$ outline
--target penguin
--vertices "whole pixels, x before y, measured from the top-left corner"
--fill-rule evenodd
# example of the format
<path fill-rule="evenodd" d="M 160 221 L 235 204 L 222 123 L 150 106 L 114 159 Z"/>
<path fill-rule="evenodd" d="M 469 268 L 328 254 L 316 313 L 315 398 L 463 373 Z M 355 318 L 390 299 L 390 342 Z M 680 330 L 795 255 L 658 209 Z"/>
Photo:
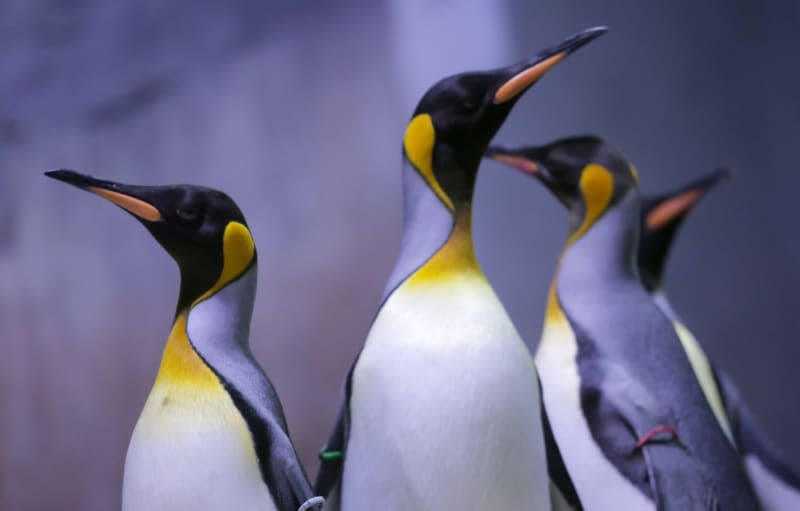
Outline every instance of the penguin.
<path fill-rule="evenodd" d="M 605 28 L 593 28 L 580 33 L 526 61 L 491 71 L 469 72 L 443 78 L 424 94 L 406 128 L 403 144 L 404 231 L 400 251 L 364 345 L 345 381 L 343 403 L 331 435 L 321 452 L 322 462 L 314 489 L 328 500 L 325 509 L 403 511 L 446 509 L 550 509 L 538 381 L 533 359 L 477 262 L 471 235 L 471 207 L 476 175 L 484 151 L 520 96 L 560 60 L 602 34 Z"/>
<path fill-rule="evenodd" d="M 718 170 L 669 193 L 643 199 L 641 213 L 641 236 L 637 258 L 637 263 L 642 281 L 647 291 L 673 323 L 706 397 L 722 429 L 738 451 L 762 508 L 766 511 L 787 511 L 800 509 L 800 478 L 779 450 L 775 448 L 753 416 L 730 377 L 714 366 L 692 333 L 676 313 L 664 289 L 663 276 L 666 261 L 675 235 L 686 217 L 698 201 L 713 187 L 728 176 L 728 171 Z"/>
<path fill-rule="evenodd" d="M 640 227 L 640 241 L 637 254 L 637 265 L 643 285 L 654 301 L 673 323 L 676 332 L 703 392 L 724 434 L 732 444 L 736 445 L 724 407 L 724 403 L 714 371 L 708 358 L 694 336 L 677 317 L 663 288 L 663 273 L 666 260 L 674 237 L 684 218 L 701 197 L 716 184 L 730 175 L 726 170 L 720 169 L 671 193 L 656 197 L 644 197 L 641 202 Z"/>
<path fill-rule="evenodd" d="M 572 136 L 543 146 L 518 149 L 490 148 L 487 155 L 539 179 L 570 212 L 569 234 L 551 285 L 542 338 L 535 355 L 553 433 L 582 504 L 587 510 L 756 510 L 759 505 L 735 451 L 719 425 L 705 397 L 669 318 L 659 309 L 642 284 L 636 264 L 638 246 L 640 205 L 637 170 L 613 144 L 596 136 Z"/>
<path fill-rule="evenodd" d="M 165 511 L 170 510 L 305 511 L 322 508 L 323 499 L 315 495 L 290 439 L 281 405 L 270 380 L 253 356 L 249 346 L 249 330 L 256 289 L 257 256 L 253 239 L 243 214 L 231 198 L 222 192 L 197 186 L 134 186 L 95 178 L 69 170 L 54 170 L 45 175 L 103 197 L 136 217 L 176 261 L 180 270 L 180 291 L 172 328 L 166 343 L 156 379 L 132 434 L 125 460 L 122 502 L 123 511 Z"/>

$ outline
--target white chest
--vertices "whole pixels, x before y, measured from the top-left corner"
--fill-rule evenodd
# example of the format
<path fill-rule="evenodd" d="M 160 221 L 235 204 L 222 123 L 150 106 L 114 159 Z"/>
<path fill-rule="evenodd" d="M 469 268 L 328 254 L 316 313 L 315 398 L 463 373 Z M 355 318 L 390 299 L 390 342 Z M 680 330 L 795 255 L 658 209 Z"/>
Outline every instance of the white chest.
<path fill-rule="evenodd" d="M 126 456 L 123 489 L 123 511 L 171 511 L 181 509 L 200 511 L 209 510 L 274 511 L 276 507 L 261 476 L 251 438 L 245 422 L 226 393 L 222 389 L 200 388 L 177 384 L 156 383 L 136 426 Z"/>
<path fill-rule="evenodd" d="M 465 280 L 432 289 L 400 289 L 387 301 L 373 326 L 355 369 L 350 403 L 351 427 L 342 489 L 343 509 L 357 510 L 522 509 L 550 509 L 543 447 L 537 378 L 530 355 L 488 284 Z"/>
<path fill-rule="evenodd" d="M 568 471 L 583 505 L 587 511 L 600 510 L 654 510 L 655 506 L 610 463 L 594 440 L 580 405 L 580 380 L 576 359 L 577 347 L 574 334 L 567 323 L 555 322 L 547 325 L 536 355 L 536 365 L 542 381 L 544 401 L 553 433 Z"/>

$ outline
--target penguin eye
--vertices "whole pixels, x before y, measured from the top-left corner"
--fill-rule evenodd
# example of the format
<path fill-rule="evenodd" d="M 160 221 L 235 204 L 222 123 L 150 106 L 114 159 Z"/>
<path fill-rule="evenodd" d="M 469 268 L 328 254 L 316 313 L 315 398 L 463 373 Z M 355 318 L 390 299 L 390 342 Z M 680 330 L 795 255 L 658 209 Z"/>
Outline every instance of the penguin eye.
<path fill-rule="evenodd" d="M 189 205 L 187 206 L 182 206 L 177 208 L 175 212 L 179 219 L 188 222 L 196 221 L 200 214 L 199 208 Z"/>
<path fill-rule="evenodd" d="M 480 104 L 477 99 L 473 98 L 467 98 L 462 101 L 460 106 L 463 113 L 473 113 L 479 108 Z"/>

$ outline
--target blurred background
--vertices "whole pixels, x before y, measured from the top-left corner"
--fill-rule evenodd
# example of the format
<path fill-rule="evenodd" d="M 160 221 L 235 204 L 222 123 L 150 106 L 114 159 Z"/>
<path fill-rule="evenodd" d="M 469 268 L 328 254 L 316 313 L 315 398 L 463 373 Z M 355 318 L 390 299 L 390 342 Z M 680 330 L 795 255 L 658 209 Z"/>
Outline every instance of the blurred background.
<path fill-rule="evenodd" d="M 724 164 L 735 176 L 702 202 L 679 235 L 666 279 L 674 304 L 719 366 L 730 373 L 776 443 L 800 466 L 797 371 L 800 358 L 800 241 L 795 220 L 800 173 L 796 159 L 800 129 L 800 5 L 796 2 L 587 2 L 368 0 L 359 1 L 175 0 L 0 0 L 0 473 L 1 510 L 107 510 L 119 507 L 123 462 L 130 434 L 155 376 L 177 299 L 178 273 L 174 263 L 137 222 L 104 201 L 42 177 L 43 170 L 66 167 L 134 184 L 195 183 L 227 190 L 246 214 L 260 250 L 260 277 L 251 344 L 282 398 L 294 439 L 311 476 L 317 472 L 316 451 L 327 437 L 339 400 L 339 386 L 364 339 L 398 248 L 401 234 L 400 147 L 406 122 L 424 90 L 445 74 L 512 63 L 591 25 L 609 25 L 612 31 L 563 63 L 522 99 L 495 140 L 508 144 L 539 143 L 572 133 L 599 133 L 617 142 L 638 166 L 644 192 L 662 192 Z M 539 341 L 547 286 L 566 234 L 567 214 L 541 186 L 494 163 L 485 163 L 475 199 L 475 235 L 479 260 L 532 350 Z"/>

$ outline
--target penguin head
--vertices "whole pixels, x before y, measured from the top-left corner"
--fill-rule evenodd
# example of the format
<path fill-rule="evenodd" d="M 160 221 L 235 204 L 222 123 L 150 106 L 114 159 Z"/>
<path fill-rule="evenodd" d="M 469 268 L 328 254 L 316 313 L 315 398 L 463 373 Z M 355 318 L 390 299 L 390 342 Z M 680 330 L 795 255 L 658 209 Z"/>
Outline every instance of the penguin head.
<path fill-rule="evenodd" d="M 557 46 L 542 51 L 534 58 L 506 67 L 490 71 L 462 73 L 442 79 L 427 91 L 420 101 L 407 127 L 404 138 L 404 156 L 424 178 L 440 199 L 452 212 L 458 205 L 470 201 L 477 170 L 483 153 L 518 99 L 549 70 L 568 55 L 605 32 L 605 28 L 599 27 L 586 30 L 569 38 Z"/>
<path fill-rule="evenodd" d="M 595 136 L 578 136 L 561 139 L 547 145 L 512 149 L 495 146 L 489 148 L 486 155 L 500 162 L 537 178 L 570 210 L 573 220 L 573 235 L 578 230 L 581 235 L 587 231 L 595 221 L 630 192 L 638 193 L 638 176 L 635 168 L 614 144 Z"/>
<path fill-rule="evenodd" d="M 243 214 L 233 200 L 223 192 L 193 185 L 151 186 L 130 185 L 99 179 L 69 170 L 55 170 L 44 173 L 49 177 L 65 182 L 105 198 L 129 213 L 142 223 L 152 235 L 177 263 L 181 272 L 181 294 L 178 305 L 179 310 L 190 305 L 206 294 L 244 273 L 256 260 L 255 246 Z"/>
<path fill-rule="evenodd" d="M 643 198 L 641 204 L 641 222 L 640 241 L 637 256 L 637 263 L 642 281 L 649 292 L 655 291 L 661 286 L 665 262 L 670 250 L 674 236 L 687 215 L 705 194 L 717 184 L 730 177 L 727 169 L 718 169 L 669 193 L 657 196 Z"/>

